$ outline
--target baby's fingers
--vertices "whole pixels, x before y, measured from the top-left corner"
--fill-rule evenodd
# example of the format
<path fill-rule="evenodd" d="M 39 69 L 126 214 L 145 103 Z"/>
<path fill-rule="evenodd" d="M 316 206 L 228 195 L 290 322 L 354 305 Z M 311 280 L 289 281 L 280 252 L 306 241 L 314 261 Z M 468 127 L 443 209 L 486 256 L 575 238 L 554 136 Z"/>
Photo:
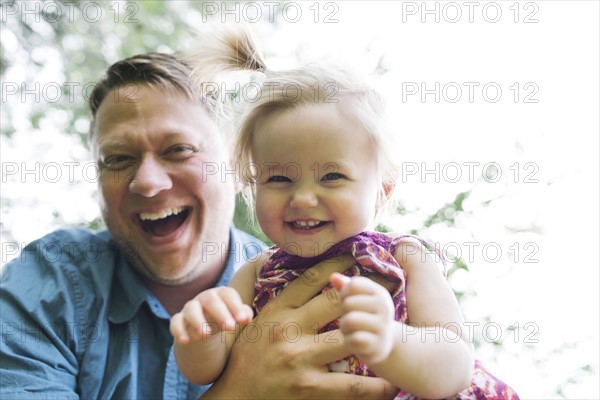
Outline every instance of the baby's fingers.
<path fill-rule="evenodd" d="M 341 292 L 342 297 L 361 294 L 370 295 L 376 294 L 382 292 L 388 292 L 381 285 L 366 277 L 362 276 L 355 276 L 351 278 L 350 277 L 348 283 L 344 287 Z"/>
<path fill-rule="evenodd" d="M 340 273 L 336 272 L 335 272 L 331 274 L 330 278 L 330 282 L 333 287 L 337 290 L 340 291 L 349 283 L 351 279 L 348 277 Z"/>
<path fill-rule="evenodd" d="M 184 318 L 182 313 L 177 313 L 171 318 L 170 325 L 170 331 L 176 342 L 183 345 L 187 344 L 189 342 L 190 338 L 187 332 L 185 323 Z"/>
<path fill-rule="evenodd" d="M 200 300 L 202 307 L 202 311 L 207 316 L 209 321 L 217 324 L 220 329 L 227 330 L 234 330 L 236 326 L 236 322 L 244 323 L 251 322 L 253 315 L 252 310 L 243 303 L 237 291 L 231 288 L 225 287 L 220 287 L 215 290 L 209 291 L 204 293 Z"/>
<path fill-rule="evenodd" d="M 204 309 L 203 305 L 200 301 L 192 300 L 185 304 L 184 308 L 181 312 L 183 320 L 184 327 L 191 339 L 199 339 L 214 332 L 216 328 L 214 324 L 208 323 L 207 318 L 204 313 Z"/>
<path fill-rule="evenodd" d="M 353 351 L 362 361 L 372 363 L 381 361 L 387 353 L 386 349 L 382 349 L 381 342 L 381 338 L 371 332 L 363 331 L 358 331 L 344 336 L 344 341 L 347 347 Z"/>
<path fill-rule="evenodd" d="M 230 314 L 234 321 L 233 326 L 227 329 L 235 329 L 235 322 L 244 323 L 249 323 L 252 319 L 254 315 L 251 307 L 243 303 L 239 294 L 237 291 L 231 288 L 223 288 L 219 293 L 222 300 L 226 306 Z"/>

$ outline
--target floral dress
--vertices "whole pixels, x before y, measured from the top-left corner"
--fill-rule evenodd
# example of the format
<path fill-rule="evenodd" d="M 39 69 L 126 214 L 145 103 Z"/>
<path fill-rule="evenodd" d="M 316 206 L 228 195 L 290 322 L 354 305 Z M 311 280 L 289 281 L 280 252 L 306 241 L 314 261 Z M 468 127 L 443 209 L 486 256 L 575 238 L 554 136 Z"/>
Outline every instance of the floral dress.
<path fill-rule="evenodd" d="M 351 253 L 358 262 L 343 274 L 350 276 L 378 274 L 393 283 L 393 288 L 390 292 L 395 306 L 395 319 L 408 324 L 409 318 L 407 313 L 405 284 L 406 274 L 396 260 L 394 255 L 401 239 L 408 237 L 414 237 L 423 243 L 426 248 L 431 248 L 422 239 L 409 235 L 393 237 L 381 233 L 371 232 L 363 232 L 338 243 L 319 256 L 311 258 L 305 258 L 288 254 L 278 249 L 264 265 L 255 283 L 255 296 L 253 307 L 258 312 L 284 288 L 311 266 L 323 260 L 346 253 Z M 487 371 L 477 359 L 474 365 L 472 380 L 468 388 L 448 400 L 471 399 L 481 400 L 488 399 L 501 399 L 518 400 L 518 395 L 510 387 Z M 359 375 L 376 376 L 373 372 L 354 355 L 328 365 L 330 371 L 351 373 Z M 419 398 L 401 389 L 394 399 L 399 400 L 418 400 Z M 319 332 L 325 332 L 339 328 L 337 319 L 323 327 Z M 332 286 L 328 285 L 323 291 L 330 290 Z"/>

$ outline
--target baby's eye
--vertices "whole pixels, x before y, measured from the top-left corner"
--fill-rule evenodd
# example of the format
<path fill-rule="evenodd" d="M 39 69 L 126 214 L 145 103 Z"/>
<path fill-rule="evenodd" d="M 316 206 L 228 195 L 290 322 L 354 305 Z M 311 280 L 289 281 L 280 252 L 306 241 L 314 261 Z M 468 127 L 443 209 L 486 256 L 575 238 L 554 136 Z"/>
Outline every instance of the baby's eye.
<path fill-rule="evenodd" d="M 346 178 L 345 177 L 343 174 L 335 172 L 331 172 L 324 175 L 321 179 L 321 181 L 336 181 L 342 179 Z"/>
<path fill-rule="evenodd" d="M 101 169 L 116 170 L 123 170 L 128 168 L 135 164 L 135 158 L 131 156 L 125 155 L 110 155 L 105 157 L 99 161 L 99 165 Z"/>
<path fill-rule="evenodd" d="M 267 182 L 291 182 L 291 180 L 287 177 L 279 175 L 274 175 L 269 178 Z"/>

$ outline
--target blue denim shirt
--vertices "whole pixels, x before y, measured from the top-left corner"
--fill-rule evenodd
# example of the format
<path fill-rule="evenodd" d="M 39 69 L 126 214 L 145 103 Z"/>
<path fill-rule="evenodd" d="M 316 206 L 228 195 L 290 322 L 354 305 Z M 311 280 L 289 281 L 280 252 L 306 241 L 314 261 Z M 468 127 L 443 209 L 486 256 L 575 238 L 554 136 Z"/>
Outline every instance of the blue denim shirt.
<path fill-rule="evenodd" d="M 193 386 L 179 373 L 173 353 L 173 339 L 169 332 L 169 314 L 153 294 L 144 287 L 107 232 L 93 233 L 79 228 L 54 232 L 28 245 L 19 257 L 3 267 L 0 277 L 0 316 L 2 340 L 0 346 L 0 399 L 144 399 L 197 399 L 209 386 Z M 223 255 L 226 266 L 217 286 L 227 285 L 236 269 L 265 247 L 258 240 L 232 227 L 230 235 L 229 252 Z M 215 245 L 213 251 L 222 251 L 227 244 Z"/>

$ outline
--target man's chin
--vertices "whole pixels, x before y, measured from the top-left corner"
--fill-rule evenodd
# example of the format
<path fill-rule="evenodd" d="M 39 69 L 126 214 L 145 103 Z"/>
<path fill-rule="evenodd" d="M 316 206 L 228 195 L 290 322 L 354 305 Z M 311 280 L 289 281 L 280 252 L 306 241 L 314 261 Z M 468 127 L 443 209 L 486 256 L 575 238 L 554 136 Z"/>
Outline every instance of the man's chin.
<path fill-rule="evenodd" d="M 185 270 L 170 271 L 166 271 L 159 266 L 155 265 L 141 264 L 133 264 L 138 273 L 142 276 L 143 279 L 158 284 L 168 286 L 175 286 L 187 283 L 190 279 L 190 273 L 185 273 Z"/>
<path fill-rule="evenodd" d="M 178 285 L 187 281 L 189 273 L 186 274 L 184 268 L 179 268 L 176 270 L 169 269 L 173 266 L 182 264 L 181 260 L 171 259 L 165 256 L 159 257 L 152 255 L 142 255 L 135 249 L 130 246 L 120 246 L 126 259 L 137 273 L 142 276 L 143 279 L 165 285 Z"/>

